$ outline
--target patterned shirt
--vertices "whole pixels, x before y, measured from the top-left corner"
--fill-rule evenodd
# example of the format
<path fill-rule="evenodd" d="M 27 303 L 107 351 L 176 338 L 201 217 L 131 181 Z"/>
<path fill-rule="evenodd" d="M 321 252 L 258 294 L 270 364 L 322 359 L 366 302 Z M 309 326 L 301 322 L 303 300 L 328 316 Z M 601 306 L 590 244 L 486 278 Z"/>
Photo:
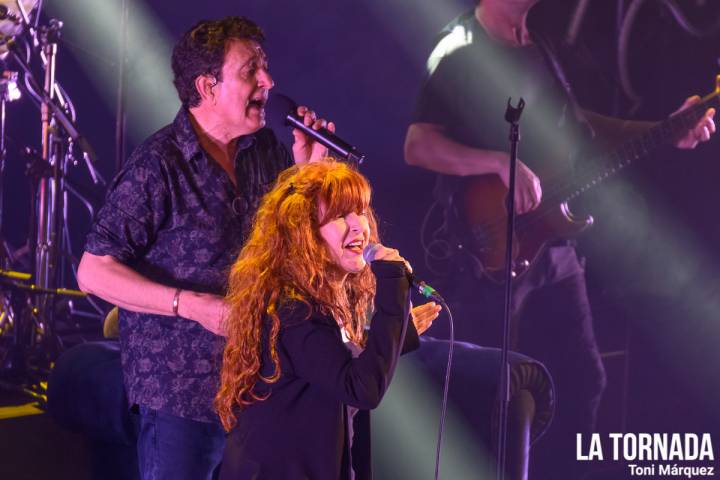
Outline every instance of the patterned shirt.
<path fill-rule="evenodd" d="M 202 150 L 186 109 L 181 109 L 173 123 L 154 134 L 136 149 L 113 181 L 103 207 L 98 213 L 86 242 L 85 251 L 95 255 L 109 255 L 152 280 L 165 285 L 205 293 L 224 294 L 229 270 L 250 230 L 252 219 L 261 198 L 272 186 L 278 174 L 293 163 L 291 155 L 267 127 L 252 135 L 240 137 L 235 162 L 236 188 L 223 168 Z M 120 309 L 120 337 L 124 378 L 130 402 L 183 417 L 203 421 L 218 421 L 211 403 L 219 386 L 219 369 L 224 341 L 196 322 L 178 317 L 138 313 Z"/>

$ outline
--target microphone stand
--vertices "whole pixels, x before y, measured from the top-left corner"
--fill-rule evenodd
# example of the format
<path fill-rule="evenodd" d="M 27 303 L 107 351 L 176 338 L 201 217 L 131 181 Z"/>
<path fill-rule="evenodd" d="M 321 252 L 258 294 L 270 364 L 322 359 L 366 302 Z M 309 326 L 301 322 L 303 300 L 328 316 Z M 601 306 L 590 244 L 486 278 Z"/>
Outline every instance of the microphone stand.
<path fill-rule="evenodd" d="M 524 101 L 521 97 L 517 107 L 513 107 L 509 97 L 505 115 L 505 119 L 510 125 L 510 132 L 509 136 L 510 144 L 509 179 L 507 198 L 507 219 L 506 242 L 504 310 L 499 389 L 500 399 L 499 420 L 497 442 L 497 480 L 504 480 L 505 474 L 508 408 L 510 397 L 509 387 L 510 371 L 508 360 L 512 291 L 513 265 L 513 245 L 515 225 L 515 200 L 517 156 L 517 150 L 520 139 L 519 120 L 525 105 Z"/>

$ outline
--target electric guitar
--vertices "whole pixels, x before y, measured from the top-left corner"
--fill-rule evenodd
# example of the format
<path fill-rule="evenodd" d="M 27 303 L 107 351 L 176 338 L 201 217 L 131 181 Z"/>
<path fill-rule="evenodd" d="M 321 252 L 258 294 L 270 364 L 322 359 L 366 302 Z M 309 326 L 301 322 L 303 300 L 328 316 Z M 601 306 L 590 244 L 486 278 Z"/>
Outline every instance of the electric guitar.
<path fill-rule="evenodd" d="M 674 141 L 695 125 L 709 107 L 720 105 L 720 75 L 717 75 L 715 91 L 702 98 L 700 102 L 670 117 L 615 149 L 600 156 L 602 168 L 577 179 L 572 185 L 543 185 L 543 190 L 553 193 L 544 197 L 539 207 L 532 212 L 516 217 L 515 234 L 513 240 L 513 257 L 512 275 L 514 279 L 520 278 L 530 269 L 549 243 L 557 240 L 575 237 L 593 224 L 593 216 L 575 216 L 569 206 L 570 202 L 659 147 Z M 497 175 L 481 175 L 470 178 L 462 194 L 462 202 L 464 219 L 470 231 L 469 248 L 480 260 L 488 277 L 498 283 L 504 283 L 507 211 L 505 201 L 508 190 Z"/>

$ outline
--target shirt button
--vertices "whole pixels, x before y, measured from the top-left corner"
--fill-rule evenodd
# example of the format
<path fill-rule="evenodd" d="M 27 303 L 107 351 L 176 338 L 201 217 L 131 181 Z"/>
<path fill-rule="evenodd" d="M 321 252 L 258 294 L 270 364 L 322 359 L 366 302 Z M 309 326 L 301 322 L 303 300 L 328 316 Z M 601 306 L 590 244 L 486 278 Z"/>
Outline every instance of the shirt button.
<path fill-rule="evenodd" d="M 236 197 L 232 203 L 232 209 L 236 215 L 245 215 L 248 210 L 248 202 L 242 197 Z"/>

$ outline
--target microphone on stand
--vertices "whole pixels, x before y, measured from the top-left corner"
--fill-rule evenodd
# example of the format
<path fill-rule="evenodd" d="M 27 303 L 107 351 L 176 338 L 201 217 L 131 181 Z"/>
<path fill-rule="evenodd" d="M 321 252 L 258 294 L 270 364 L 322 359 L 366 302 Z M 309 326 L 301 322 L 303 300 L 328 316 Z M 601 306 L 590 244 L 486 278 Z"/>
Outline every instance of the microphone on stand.
<path fill-rule="evenodd" d="M 416 288 L 418 292 L 426 298 L 430 298 L 444 304 L 444 300 L 436 290 L 425 282 L 416 277 L 415 275 L 406 268 L 406 274 L 412 286 Z M 363 257 L 367 263 L 374 261 L 378 250 L 382 245 L 379 243 L 369 243 L 363 250 Z"/>
<path fill-rule="evenodd" d="M 365 155 L 358 151 L 356 147 L 341 139 L 325 128 L 314 130 L 312 127 L 304 125 L 303 117 L 297 114 L 297 104 L 290 98 L 282 94 L 271 94 L 265 108 L 268 119 L 273 123 L 296 128 L 320 143 L 325 146 L 339 156 L 347 160 L 360 164 L 364 161 Z"/>

